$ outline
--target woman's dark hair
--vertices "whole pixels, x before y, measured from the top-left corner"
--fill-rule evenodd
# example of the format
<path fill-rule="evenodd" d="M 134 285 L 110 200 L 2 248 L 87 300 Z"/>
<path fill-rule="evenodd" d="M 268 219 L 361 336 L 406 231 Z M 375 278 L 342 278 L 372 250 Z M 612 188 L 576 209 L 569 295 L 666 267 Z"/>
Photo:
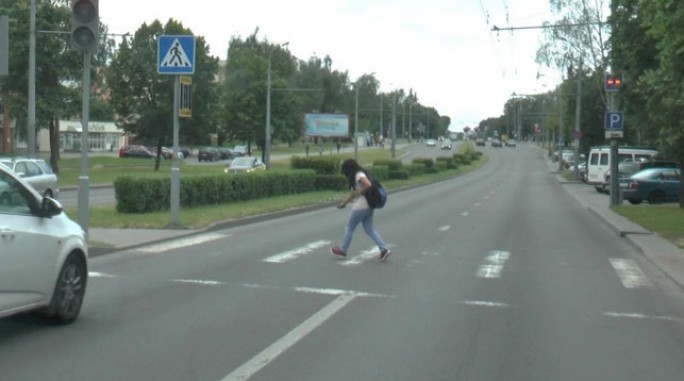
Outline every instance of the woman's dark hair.
<path fill-rule="evenodd" d="M 360 166 L 356 160 L 349 158 L 344 161 L 341 168 L 341 173 L 348 179 L 350 188 L 354 188 L 355 184 L 355 180 L 356 174 L 360 171 L 365 173 L 365 170 Z"/>

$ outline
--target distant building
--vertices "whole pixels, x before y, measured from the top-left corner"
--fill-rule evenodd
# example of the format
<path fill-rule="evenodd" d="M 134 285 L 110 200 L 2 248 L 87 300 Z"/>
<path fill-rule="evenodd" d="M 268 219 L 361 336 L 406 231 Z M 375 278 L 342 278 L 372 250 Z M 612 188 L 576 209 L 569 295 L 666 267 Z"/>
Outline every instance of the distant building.
<path fill-rule="evenodd" d="M 112 151 L 117 150 L 128 143 L 128 136 L 123 129 L 119 128 L 114 122 L 90 121 L 88 125 L 88 131 L 89 151 Z M 59 142 L 59 147 L 60 151 L 80 151 L 81 147 L 82 129 L 82 121 L 59 121 L 59 129 L 60 133 Z M 39 151 L 47 152 L 50 150 L 49 137 L 49 131 L 46 129 L 40 129 L 37 140 Z"/>

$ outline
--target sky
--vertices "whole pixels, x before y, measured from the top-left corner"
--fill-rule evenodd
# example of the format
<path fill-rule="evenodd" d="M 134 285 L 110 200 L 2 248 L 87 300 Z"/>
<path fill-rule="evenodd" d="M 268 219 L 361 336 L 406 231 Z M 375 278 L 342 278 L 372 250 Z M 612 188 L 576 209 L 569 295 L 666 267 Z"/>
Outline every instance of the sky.
<path fill-rule="evenodd" d="M 450 130 L 461 131 L 465 126 L 476 127 L 481 120 L 502 115 L 505 102 L 514 94 L 534 94 L 552 90 L 559 81 L 559 76 L 551 69 L 540 67 L 534 60 L 541 33 L 538 29 L 493 32 L 492 28 L 535 26 L 554 19 L 549 9 L 549 0 L 241 0 L 172 0 L 156 1 L 124 0 L 108 1 L 104 0 L 99 3 L 100 20 L 115 34 L 133 33 L 143 24 L 158 20 L 163 24 L 173 17 L 196 35 L 204 37 L 213 55 L 225 60 L 230 39 L 234 36 L 245 38 L 259 28 L 258 38 L 277 44 L 289 43 L 287 47 L 294 56 L 305 61 L 314 56 L 320 57 L 331 56 L 333 69 L 349 73 L 350 82 L 364 74 L 373 74 L 380 82 L 383 93 L 403 88 L 407 94 L 410 88 L 415 92 L 421 105 L 435 108 L 439 114 L 451 118 Z"/>

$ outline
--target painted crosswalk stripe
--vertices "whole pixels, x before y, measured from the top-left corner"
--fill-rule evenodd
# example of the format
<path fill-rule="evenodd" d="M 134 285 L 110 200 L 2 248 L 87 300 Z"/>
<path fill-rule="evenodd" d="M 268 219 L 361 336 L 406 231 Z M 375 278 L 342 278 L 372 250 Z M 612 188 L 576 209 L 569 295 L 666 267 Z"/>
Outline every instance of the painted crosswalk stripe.
<path fill-rule="evenodd" d="M 359 265 L 370 259 L 377 258 L 379 255 L 379 250 L 376 246 L 371 248 L 363 251 L 361 251 L 359 255 L 350 258 L 346 260 L 340 262 L 341 265 L 346 266 L 354 266 Z"/>
<path fill-rule="evenodd" d="M 136 251 L 147 253 L 158 253 L 181 248 L 204 243 L 227 237 L 227 235 L 219 234 L 209 233 L 170 241 L 137 248 Z"/>
<path fill-rule="evenodd" d="M 488 278 L 499 278 L 503 270 L 504 266 L 510 255 L 509 251 L 490 251 L 489 255 L 485 259 L 479 268 L 477 272 L 477 277 Z"/>
<path fill-rule="evenodd" d="M 292 260 L 310 253 L 325 246 L 330 245 L 330 241 L 322 240 L 307 244 L 301 247 L 286 251 L 269 257 L 262 261 L 273 263 L 283 263 Z"/>
<path fill-rule="evenodd" d="M 624 287 L 629 288 L 650 288 L 654 286 L 652 284 L 633 260 L 618 258 L 610 258 L 610 263 L 615 270 Z"/>

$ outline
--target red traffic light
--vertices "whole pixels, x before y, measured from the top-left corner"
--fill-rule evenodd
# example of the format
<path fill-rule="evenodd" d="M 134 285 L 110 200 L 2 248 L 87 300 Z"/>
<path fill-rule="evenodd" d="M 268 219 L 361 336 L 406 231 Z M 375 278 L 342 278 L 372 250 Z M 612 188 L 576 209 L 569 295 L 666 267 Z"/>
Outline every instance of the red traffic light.
<path fill-rule="evenodd" d="M 608 92 L 616 92 L 621 85 L 622 83 L 622 78 L 619 76 L 615 76 L 607 74 L 605 76 L 605 90 Z"/>

